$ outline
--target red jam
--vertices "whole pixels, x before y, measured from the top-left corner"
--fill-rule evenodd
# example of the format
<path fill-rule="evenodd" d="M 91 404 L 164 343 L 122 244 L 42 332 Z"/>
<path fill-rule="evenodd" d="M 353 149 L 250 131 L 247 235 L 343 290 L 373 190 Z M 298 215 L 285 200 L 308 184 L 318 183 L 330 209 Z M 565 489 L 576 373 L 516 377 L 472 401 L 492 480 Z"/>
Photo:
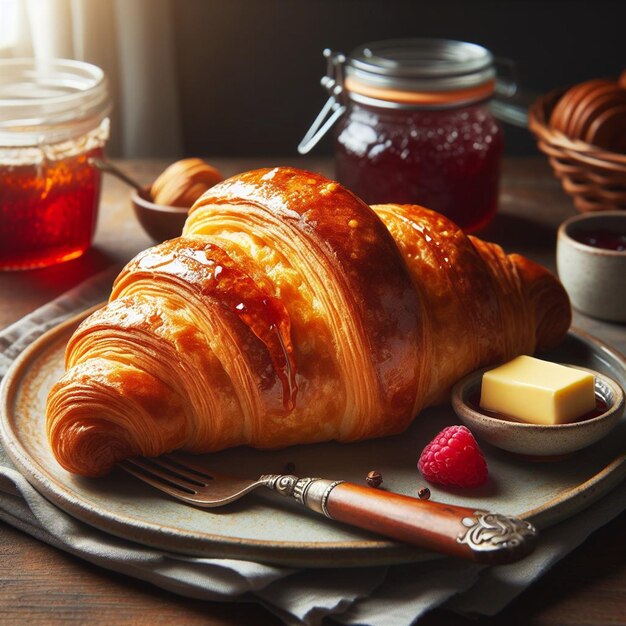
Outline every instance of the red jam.
<path fill-rule="evenodd" d="M 583 230 L 572 233 L 572 237 L 581 243 L 594 247 L 621 252 L 626 251 L 626 232 L 606 229 L 599 229 L 595 230 Z"/>
<path fill-rule="evenodd" d="M 206 262 L 213 265 L 213 280 L 203 284 L 203 293 L 212 296 L 227 305 L 232 312 L 244 322 L 267 349 L 276 374 L 281 382 L 283 393 L 283 406 L 286 412 L 292 411 L 295 407 L 297 391 L 295 356 L 291 339 L 291 322 L 288 312 L 280 300 L 264 292 L 254 280 L 234 263 L 224 250 L 211 244 L 205 247 Z"/>
<path fill-rule="evenodd" d="M 0 236 L 0 271 L 44 267 L 80 256 L 90 245 L 94 233 L 100 193 L 101 174 L 90 162 L 90 157 L 101 157 L 109 135 L 109 119 L 110 101 L 106 77 L 99 67 L 79 61 L 59 59 L 11 58 L 0 60 Z"/>
<path fill-rule="evenodd" d="M 58 160 L 45 161 L 41 164 L 11 165 L 0 165 L 0 269 L 22 269 L 46 266 L 78 257 L 90 247 L 95 227 L 100 191 L 101 173 L 88 162 L 89 156 L 102 156 L 102 148 L 97 148 L 90 151 Z"/>
<path fill-rule="evenodd" d="M 477 230 L 489 222 L 497 210 L 500 169 L 503 146 L 503 134 L 487 103 L 481 102 L 449 109 L 388 109 L 353 103 L 340 121 L 336 137 L 336 174 L 340 181 L 369 204 L 392 202 L 419 204 L 444 214 L 466 231 Z"/>

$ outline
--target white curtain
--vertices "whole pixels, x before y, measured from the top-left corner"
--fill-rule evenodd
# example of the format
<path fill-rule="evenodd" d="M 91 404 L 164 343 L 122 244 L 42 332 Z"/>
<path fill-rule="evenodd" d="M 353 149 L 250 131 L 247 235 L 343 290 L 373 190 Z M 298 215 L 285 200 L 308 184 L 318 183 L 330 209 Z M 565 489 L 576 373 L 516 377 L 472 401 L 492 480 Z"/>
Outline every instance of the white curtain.
<path fill-rule="evenodd" d="M 9 16 L 8 6 L 16 17 L 11 39 L 0 51 L 1 56 L 33 56 L 37 58 L 66 58 L 86 61 L 100 66 L 106 73 L 110 83 L 114 108 L 108 153 L 113 156 L 136 157 L 178 157 L 182 152 L 182 137 L 175 64 L 171 0 L 0 0 L 0 20 Z"/>

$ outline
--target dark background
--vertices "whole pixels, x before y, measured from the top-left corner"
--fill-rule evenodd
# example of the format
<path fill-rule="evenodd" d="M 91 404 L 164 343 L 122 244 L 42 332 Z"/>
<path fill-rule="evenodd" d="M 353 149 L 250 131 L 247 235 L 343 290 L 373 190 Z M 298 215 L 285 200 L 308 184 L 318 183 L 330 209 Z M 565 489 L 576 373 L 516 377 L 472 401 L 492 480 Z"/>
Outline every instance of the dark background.
<path fill-rule="evenodd" d="M 425 1 L 394 0 L 189 0 L 173 3 L 176 49 L 183 122 L 184 150 L 187 155 L 276 155 L 287 156 L 296 154 L 296 146 L 327 98 L 318 81 L 326 71 L 322 51 L 326 47 L 347 53 L 362 43 L 381 39 L 411 37 L 434 37 L 459 39 L 484 45 L 496 55 L 515 60 L 521 88 L 537 95 L 559 86 L 597 77 L 616 77 L 626 65 L 626 0 L 582 2 L 511 0 L 490 1 L 454 0 Z M 529 131 L 506 125 L 505 130 L 508 154 L 533 154 L 537 152 Z M 331 154 L 332 145 L 328 138 L 313 151 L 315 155 Z"/>

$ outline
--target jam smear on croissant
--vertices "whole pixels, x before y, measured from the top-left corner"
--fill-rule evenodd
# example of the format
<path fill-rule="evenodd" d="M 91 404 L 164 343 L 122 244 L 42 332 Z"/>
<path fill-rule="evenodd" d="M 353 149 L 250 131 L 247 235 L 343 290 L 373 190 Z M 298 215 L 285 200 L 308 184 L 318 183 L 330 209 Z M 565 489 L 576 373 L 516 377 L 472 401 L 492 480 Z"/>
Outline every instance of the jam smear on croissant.
<path fill-rule="evenodd" d="M 238 317 L 266 347 L 283 390 L 283 408 L 288 413 L 295 408 L 298 387 L 296 380 L 297 369 L 291 336 L 291 324 L 288 312 L 282 302 L 262 289 L 253 278 L 240 268 L 222 248 L 205 240 L 187 238 L 183 247 L 178 243 L 166 242 L 158 246 L 158 254 L 153 253 L 151 248 L 134 259 L 137 267 L 187 279 L 191 275 L 203 275 L 198 283 L 202 294 L 218 301 Z"/>

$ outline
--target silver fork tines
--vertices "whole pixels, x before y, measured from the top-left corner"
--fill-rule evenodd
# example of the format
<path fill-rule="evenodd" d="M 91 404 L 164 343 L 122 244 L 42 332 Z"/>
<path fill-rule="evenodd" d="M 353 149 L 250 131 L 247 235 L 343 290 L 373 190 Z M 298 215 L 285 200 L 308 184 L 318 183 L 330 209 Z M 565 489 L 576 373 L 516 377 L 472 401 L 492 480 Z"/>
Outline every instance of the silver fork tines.
<path fill-rule="evenodd" d="M 170 456 L 164 456 L 157 458 L 132 458 L 119 463 L 119 467 L 142 481 L 175 498 L 202 507 L 217 507 L 238 499 L 250 491 L 263 484 L 260 480 L 228 477 L 210 472 L 189 463 Z"/>
<path fill-rule="evenodd" d="M 173 495 L 179 496 L 181 491 L 185 494 L 196 495 L 200 489 L 206 487 L 213 478 L 207 474 L 202 476 L 192 468 L 185 468 L 172 459 L 161 457 L 157 463 L 148 459 L 130 459 L 119 464 L 123 469 L 155 487 Z"/>

